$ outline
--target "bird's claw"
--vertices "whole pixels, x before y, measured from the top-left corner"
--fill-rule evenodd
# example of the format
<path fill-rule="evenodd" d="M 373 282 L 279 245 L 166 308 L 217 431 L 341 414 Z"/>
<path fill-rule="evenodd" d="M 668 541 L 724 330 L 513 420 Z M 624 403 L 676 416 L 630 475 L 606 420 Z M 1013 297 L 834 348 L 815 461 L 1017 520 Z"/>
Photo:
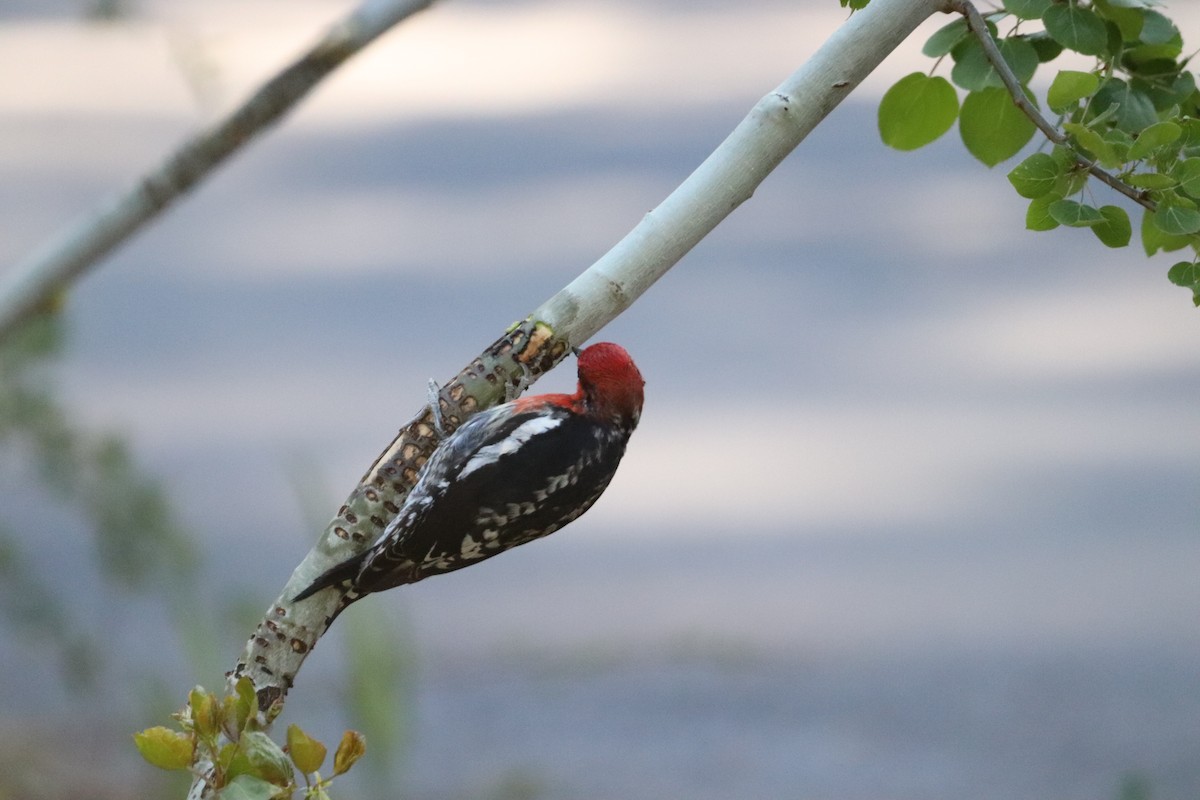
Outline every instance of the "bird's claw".
<path fill-rule="evenodd" d="M 528 366 L 523 361 L 516 361 L 521 370 L 521 374 L 515 384 L 511 382 L 506 382 L 505 387 L 505 402 L 514 400 L 522 394 L 528 388 L 532 381 L 532 374 Z"/>

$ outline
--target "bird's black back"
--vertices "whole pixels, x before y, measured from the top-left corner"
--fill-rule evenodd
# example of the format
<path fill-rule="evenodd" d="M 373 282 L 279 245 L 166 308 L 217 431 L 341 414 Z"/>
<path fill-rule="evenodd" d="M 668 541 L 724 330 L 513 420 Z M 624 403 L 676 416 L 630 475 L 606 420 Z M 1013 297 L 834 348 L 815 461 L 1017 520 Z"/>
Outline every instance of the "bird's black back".
<path fill-rule="evenodd" d="M 497 420 L 486 419 L 487 411 L 467 422 L 485 429 L 491 421 L 495 428 L 476 439 L 469 449 L 462 447 L 435 455 L 392 526 L 365 558 L 354 588 L 364 594 L 456 570 L 557 530 L 586 511 L 607 487 L 624 452 L 631 430 L 600 423 L 585 415 L 554 409 L 555 427 L 530 437 L 518 447 L 472 467 L 472 459 L 512 437 L 515 431 L 531 420 L 548 418 L 546 408 Z"/>

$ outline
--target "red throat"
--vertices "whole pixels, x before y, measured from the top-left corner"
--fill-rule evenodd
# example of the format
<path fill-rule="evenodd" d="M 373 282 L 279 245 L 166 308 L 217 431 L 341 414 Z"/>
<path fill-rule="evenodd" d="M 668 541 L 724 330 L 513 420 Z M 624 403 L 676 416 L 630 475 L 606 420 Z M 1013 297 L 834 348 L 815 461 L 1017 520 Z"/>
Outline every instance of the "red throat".
<path fill-rule="evenodd" d="M 642 410 L 644 395 L 644 380 L 629 354 L 621 346 L 611 343 L 597 343 L 583 350 L 578 357 L 579 382 L 575 394 L 546 394 L 520 398 L 513 403 L 518 412 L 531 411 L 539 407 L 554 406 L 578 413 L 623 418 L 636 424 Z"/>

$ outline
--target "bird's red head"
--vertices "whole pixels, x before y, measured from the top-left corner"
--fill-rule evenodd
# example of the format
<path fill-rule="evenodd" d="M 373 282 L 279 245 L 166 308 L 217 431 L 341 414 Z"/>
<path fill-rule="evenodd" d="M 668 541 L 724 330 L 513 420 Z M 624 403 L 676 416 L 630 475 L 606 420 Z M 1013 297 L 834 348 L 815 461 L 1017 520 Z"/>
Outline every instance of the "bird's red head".
<path fill-rule="evenodd" d="M 599 416 L 620 418 L 628 424 L 636 426 L 641 414 L 644 397 L 643 389 L 645 382 L 633 360 L 624 348 L 614 343 L 603 342 L 591 345 L 580 352 L 578 356 L 579 389 L 588 412 Z"/>

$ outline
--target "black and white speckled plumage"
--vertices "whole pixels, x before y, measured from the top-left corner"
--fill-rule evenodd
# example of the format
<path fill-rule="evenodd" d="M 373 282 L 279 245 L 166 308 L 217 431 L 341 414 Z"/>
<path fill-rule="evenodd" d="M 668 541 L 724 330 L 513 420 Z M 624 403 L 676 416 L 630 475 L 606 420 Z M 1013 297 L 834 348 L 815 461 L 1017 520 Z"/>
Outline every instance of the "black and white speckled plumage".
<path fill-rule="evenodd" d="M 465 567 L 556 531 L 588 510 L 610 483 L 640 417 L 643 396 L 641 375 L 626 352 L 618 346 L 605 343 L 586 348 L 579 356 L 580 387 L 574 395 L 544 395 L 520 399 L 478 413 L 445 439 L 427 461 L 406 501 L 371 549 L 325 573 L 295 598 L 297 602 L 326 587 L 337 586 L 344 590 L 343 608 L 362 596 Z"/>

